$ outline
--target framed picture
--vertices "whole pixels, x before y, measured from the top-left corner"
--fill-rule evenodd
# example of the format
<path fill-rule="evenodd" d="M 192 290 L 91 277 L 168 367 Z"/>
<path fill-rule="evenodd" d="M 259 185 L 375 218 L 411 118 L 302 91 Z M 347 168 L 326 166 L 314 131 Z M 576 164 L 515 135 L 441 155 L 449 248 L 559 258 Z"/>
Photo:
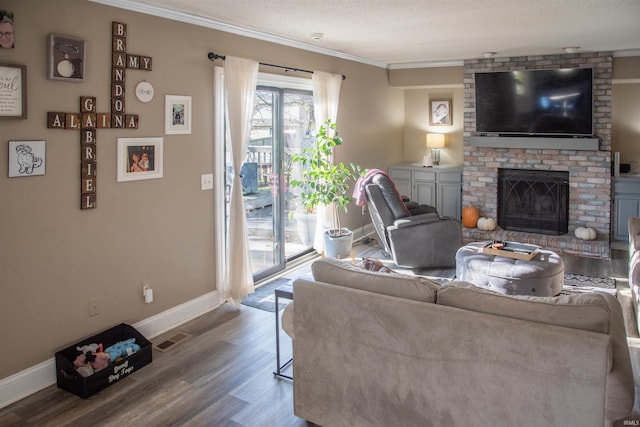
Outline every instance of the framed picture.
<path fill-rule="evenodd" d="M 451 99 L 434 99 L 430 101 L 430 120 L 429 124 L 433 126 L 443 125 L 448 126 L 452 125 L 452 114 Z"/>
<path fill-rule="evenodd" d="M 163 175 L 163 138 L 159 137 L 151 138 L 118 138 L 117 143 L 117 182 L 161 178 Z"/>
<path fill-rule="evenodd" d="M 26 77 L 26 65 L 0 64 L 0 118 L 16 118 L 27 119 L 27 99 L 26 92 L 27 88 Z"/>
<path fill-rule="evenodd" d="M 84 40 L 74 37 L 55 34 L 49 34 L 48 39 L 48 78 L 52 80 L 61 80 L 79 82 L 84 81 L 85 67 L 85 44 Z"/>
<path fill-rule="evenodd" d="M 35 141 L 9 141 L 8 166 L 8 177 L 24 177 L 45 175 L 46 163 L 46 142 L 43 140 Z"/>
<path fill-rule="evenodd" d="M 191 134 L 191 110 L 192 100 L 191 96 L 165 95 L 165 134 Z"/>
<path fill-rule="evenodd" d="M 14 12 L 5 10 L 0 10 L 0 49 L 13 49 L 15 45 L 14 40 L 15 33 Z"/>

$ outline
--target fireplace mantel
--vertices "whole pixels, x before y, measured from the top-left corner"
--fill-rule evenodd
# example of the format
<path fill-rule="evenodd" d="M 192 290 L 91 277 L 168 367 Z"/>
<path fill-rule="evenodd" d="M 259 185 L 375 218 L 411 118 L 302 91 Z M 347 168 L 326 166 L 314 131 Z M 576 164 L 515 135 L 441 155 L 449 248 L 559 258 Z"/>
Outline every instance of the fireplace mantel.
<path fill-rule="evenodd" d="M 507 136 L 470 136 L 467 141 L 468 145 L 476 147 L 507 148 L 542 149 L 554 149 L 584 151 L 598 151 L 600 141 L 599 137 L 572 138 L 560 137 L 521 137 L 517 136 L 513 137 Z"/>

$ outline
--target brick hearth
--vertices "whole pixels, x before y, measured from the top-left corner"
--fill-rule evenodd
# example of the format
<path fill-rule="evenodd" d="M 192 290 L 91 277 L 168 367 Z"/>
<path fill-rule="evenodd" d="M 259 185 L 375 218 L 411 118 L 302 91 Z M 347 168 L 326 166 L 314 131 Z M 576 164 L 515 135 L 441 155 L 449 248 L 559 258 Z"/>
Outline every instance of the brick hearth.
<path fill-rule="evenodd" d="M 477 229 L 463 229 L 464 242 L 493 239 L 512 240 L 535 244 L 566 253 L 603 258 L 610 258 L 611 198 L 611 102 L 612 54 L 606 52 L 526 57 L 498 58 L 467 60 L 464 65 L 465 80 L 463 206 L 477 206 L 482 216 L 497 218 L 497 181 L 499 168 L 569 171 L 570 198 L 569 203 L 569 233 L 558 236 L 499 230 L 487 233 Z M 499 148 L 471 146 L 470 139 L 475 133 L 475 82 L 474 73 L 481 72 L 535 69 L 566 68 L 579 68 L 592 67 L 594 71 L 594 130 L 599 139 L 599 150 L 543 149 L 535 148 L 535 143 L 523 148 Z M 594 227 L 597 232 L 597 240 L 586 242 L 574 237 L 574 229 L 581 226 Z"/>

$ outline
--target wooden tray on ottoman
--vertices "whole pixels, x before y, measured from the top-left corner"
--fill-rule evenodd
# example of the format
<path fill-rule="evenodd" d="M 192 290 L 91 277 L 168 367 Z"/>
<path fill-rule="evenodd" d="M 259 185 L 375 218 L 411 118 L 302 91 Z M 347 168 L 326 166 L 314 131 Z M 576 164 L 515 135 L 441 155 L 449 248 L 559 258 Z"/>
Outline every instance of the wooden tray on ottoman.
<path fill-rule="evenodd" d="M 489 243 L 483 247 L 483 253 L 523 260 L 531 260 L 538 254 L 540 247 L 536 245 L 517 243 L 518 242 L 499 241 L 495 241 Z M 505 245 L 500 249 L 496 249 L 491 246 L 496 243 L 501 243 Z"/>

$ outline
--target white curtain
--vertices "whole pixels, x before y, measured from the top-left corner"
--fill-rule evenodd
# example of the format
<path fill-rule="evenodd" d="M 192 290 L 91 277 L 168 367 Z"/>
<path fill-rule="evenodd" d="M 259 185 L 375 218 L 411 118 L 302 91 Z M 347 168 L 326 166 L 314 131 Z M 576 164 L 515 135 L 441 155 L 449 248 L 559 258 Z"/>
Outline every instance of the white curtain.
<path fill-rule="evenodd" d="M 319 71 L 314 71 L 312 76 L 314 111 L 314 116 L 317 130 L 329 119 L 336 123 L 340 92 L 343 76 Z M 324 231 L 332 226 L 335 213 L 331 206 L 318 206 L 315 238 L 313 247 L 319 252 L 324 251 Z"/>
<path fill-rule="evenodd" d="M 234 175 L 231 185 L 227 247 L 228 247 L 227 268 L 222 288 L 223 297 L 236 306 L 240 304 L 243 297 L 254 292 L 254 286 L 250 261 L 250 253 L 247 235 L 247 228 L 242 191 L 242 185 L 239 174 L 246 153 L 252 112 L 256 87 L 259 63 L 255 61 L 227 56 L 224 65 L 224 82 Z"/>

